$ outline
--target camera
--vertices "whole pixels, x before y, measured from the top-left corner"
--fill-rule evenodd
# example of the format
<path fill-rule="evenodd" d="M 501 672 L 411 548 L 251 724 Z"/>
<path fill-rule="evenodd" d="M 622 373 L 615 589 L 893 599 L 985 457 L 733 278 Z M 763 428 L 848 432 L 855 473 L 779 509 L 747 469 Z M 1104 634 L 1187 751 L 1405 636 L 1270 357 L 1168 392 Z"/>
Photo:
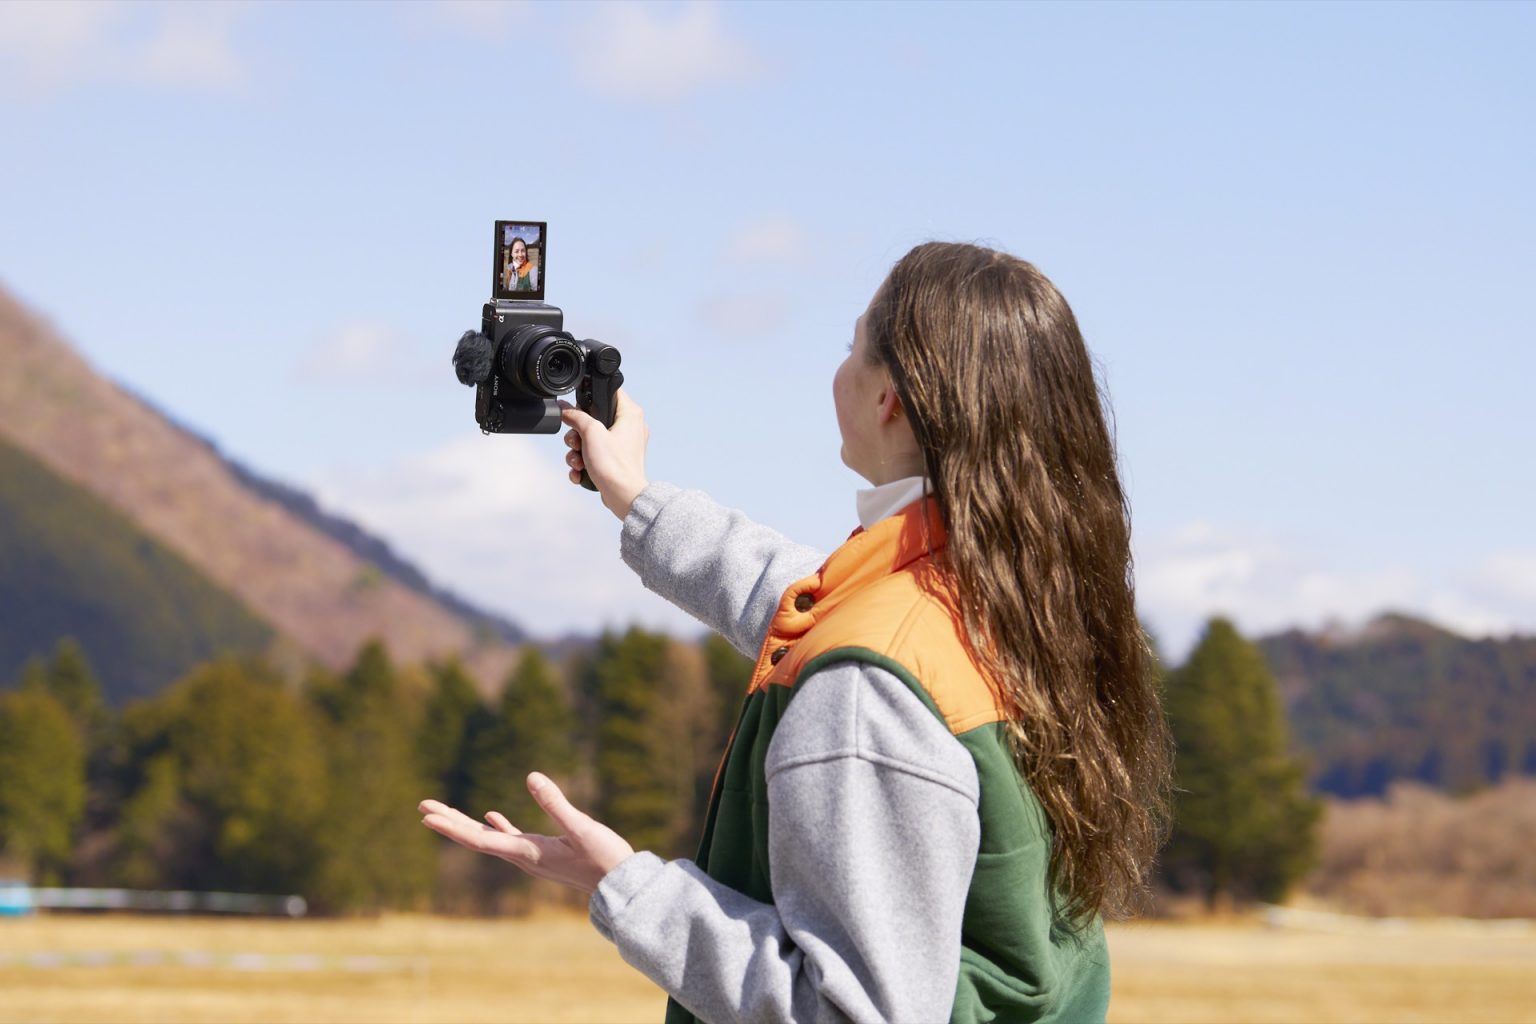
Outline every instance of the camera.
<path fill-rule="evenodd" d="M 480 331 L 465 331 L 452 357 L 458 381 L 475 389 L 475 419 L 484 433 L 556 433 L 561 427 L 559 396 L 575 392 L 574 405 L 608 426 L 613 425 L 617 392 L 623 382 L 620 350 L 593 339 L 579 340 L 563 329 L 563 310 L 544 302 L 548 247 L 547 222 L 496 220 L 492 297 L 483 307 Z M 589 490 L 597 489 L 584 469 L 580 481 Z"/>

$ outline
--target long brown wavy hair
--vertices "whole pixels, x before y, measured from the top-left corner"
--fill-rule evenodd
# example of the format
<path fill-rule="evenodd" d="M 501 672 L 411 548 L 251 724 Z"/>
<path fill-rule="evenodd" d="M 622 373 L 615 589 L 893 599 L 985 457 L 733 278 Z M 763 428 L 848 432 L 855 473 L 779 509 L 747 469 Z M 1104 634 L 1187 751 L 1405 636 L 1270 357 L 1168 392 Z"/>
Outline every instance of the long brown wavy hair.
<path fill-rule="evenodd" d="M 1060 913 L 1073 922 L 1123 915 L 1135 907 L 1167 828 L 1172 745 L 1153 673 L 1151 651 L 1135 610 L 1128 502 L 1118 479 L 1116 453 L 1087 350 L 1071 308 L 1050 281 L 1027 261 L 975 245 L 932 243 L 917 246 L 895 265 L 871 305 L 865 320 L 871 358 L 889 371 L 923 454 L 926 472 L 949 538 L 942 562 L 979 663 L 1004 698 L 1014 759 L 1052 824 L 1050 874 Z"/>

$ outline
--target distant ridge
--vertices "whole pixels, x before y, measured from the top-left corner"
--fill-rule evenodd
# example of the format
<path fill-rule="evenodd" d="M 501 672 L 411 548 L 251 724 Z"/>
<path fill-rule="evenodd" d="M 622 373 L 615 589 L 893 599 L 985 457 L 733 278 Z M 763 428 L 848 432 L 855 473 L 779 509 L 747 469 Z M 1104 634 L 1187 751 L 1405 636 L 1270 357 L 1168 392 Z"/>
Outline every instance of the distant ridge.
<path fill-rule="evenodd" d="M 1311 759 L 1315 789 L 1343 797 L 1380 796 L 1394 780 L 1413 780 L 1453 792 L 1475 789 L 1515 774 L 1536 775 L 1536 636 L 1470 639 L 1414 616 L 1390 613 L 1375 617 L 1359 629 L 1309 633 L 1294 629 L 1257 641 L 1277 679 L 1288 709 L 1295 745 Z"/>
<path fill-rule="evenodd" d="M 442 599 L 419 572 L 397 557 L 382 558 L 369 548 L 383 545 L 341 520 L 323 526 L 318 508 L 307 514 L 292 488 L 256 483 L 257 475 L 234 466 L 203 439 L 96 372 L 49 328 L 0 288 L 0 437 L 32 456 L 60 478 L 97 496 L 272 626 L 293 648 L 336 668 L 347 664 L 367 639 L 384 638 L 394 656 L 410 663 L 459 654 L 483 682 L 498 681 L 516 657 L 507 639 L 523 632 L 514 625 L 479 613 L 466 614 L 463 601 Z"/>
<path fill-rule="evenodd" d="M 1396 638 L 1415 637 L 1430 641 L 1446 638 L 1462 639 L 1452 631 L 1406 613 L 1383 612 L 1355 627 L 1340 625 L 1328 626 L 1314 634 L 1314 638 L 1334 648 L 1367 645 Z"/>
<path fill-rule="evenodd" d="M 238 461 L 226 457 L 226 462 L 234 474 L 254 491 L 278 503 L 306 523 L 344 545 L 356 555 L 381 569 L 385 574 L 416 592 L 444 606 L 476 627 L 477 636 L 483 631 L 509 644 L 523 644 L 531 638 L 523 628 L 504 617 L 480 608 L 450 591 L 434 584 L 414 565 L 395 553 L 387 542 L 371 534 L 350 520 L 322 509 L 312 496 L 287 484 L 264 477 Z"/>
<path fill-rule="evenodd" d="M 349 519 L 324 510 L 310 494 L 283 482 L 267 477 L 224 452 L 216 442 L 145 397 L 125 388 L 127 392 L 193 439 L 197 440 L 226 465 L 234 476 L 256 493 L 282 506 L 309 525 L 344 545 L 355 554 L 414 591 L 449 608 L 476 626 L 510 644 L 522 644 L 530 639 L 523 628 L 504 617 L 480 608 L 449 590 L 433 584 L 421 570 L 395 552 L 387 542 L 371 534 Z"/>

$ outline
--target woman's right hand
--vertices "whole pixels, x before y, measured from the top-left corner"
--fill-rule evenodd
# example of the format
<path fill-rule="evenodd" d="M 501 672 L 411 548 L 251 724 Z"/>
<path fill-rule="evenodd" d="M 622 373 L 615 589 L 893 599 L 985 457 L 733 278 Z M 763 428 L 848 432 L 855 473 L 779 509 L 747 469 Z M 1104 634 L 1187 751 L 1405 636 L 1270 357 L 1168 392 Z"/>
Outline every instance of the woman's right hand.
<path fill-rule="evenodd" d="M 648 485 L 644 466 L 645 450 L 649 435 L 641 407 L 621 388 L 617 391 L 614 423 L 611 428 L 581 410 L 562 402 L 562 421 L 572 428 L 565 434 L 565 442 L 572 450 L 566 457 L 571 482 L 578 483 L 584 468 L 598 489 L 605 506 L 622 521 L 627 515 L 634 500 Z"/>

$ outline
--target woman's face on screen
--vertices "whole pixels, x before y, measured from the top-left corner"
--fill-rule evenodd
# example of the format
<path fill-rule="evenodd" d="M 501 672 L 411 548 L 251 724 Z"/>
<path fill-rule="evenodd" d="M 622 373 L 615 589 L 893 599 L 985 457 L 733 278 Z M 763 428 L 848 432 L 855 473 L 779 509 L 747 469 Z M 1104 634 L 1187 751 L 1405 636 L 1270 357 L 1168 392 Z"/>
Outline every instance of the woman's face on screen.
<path fill-rule="evenodd" d="M 515 239 L 512 244 L 511 254 L 512 264 L 515 268 L 519 268 L 527 262 L 527 251 L 525 243 L 520 239 Z"/>

